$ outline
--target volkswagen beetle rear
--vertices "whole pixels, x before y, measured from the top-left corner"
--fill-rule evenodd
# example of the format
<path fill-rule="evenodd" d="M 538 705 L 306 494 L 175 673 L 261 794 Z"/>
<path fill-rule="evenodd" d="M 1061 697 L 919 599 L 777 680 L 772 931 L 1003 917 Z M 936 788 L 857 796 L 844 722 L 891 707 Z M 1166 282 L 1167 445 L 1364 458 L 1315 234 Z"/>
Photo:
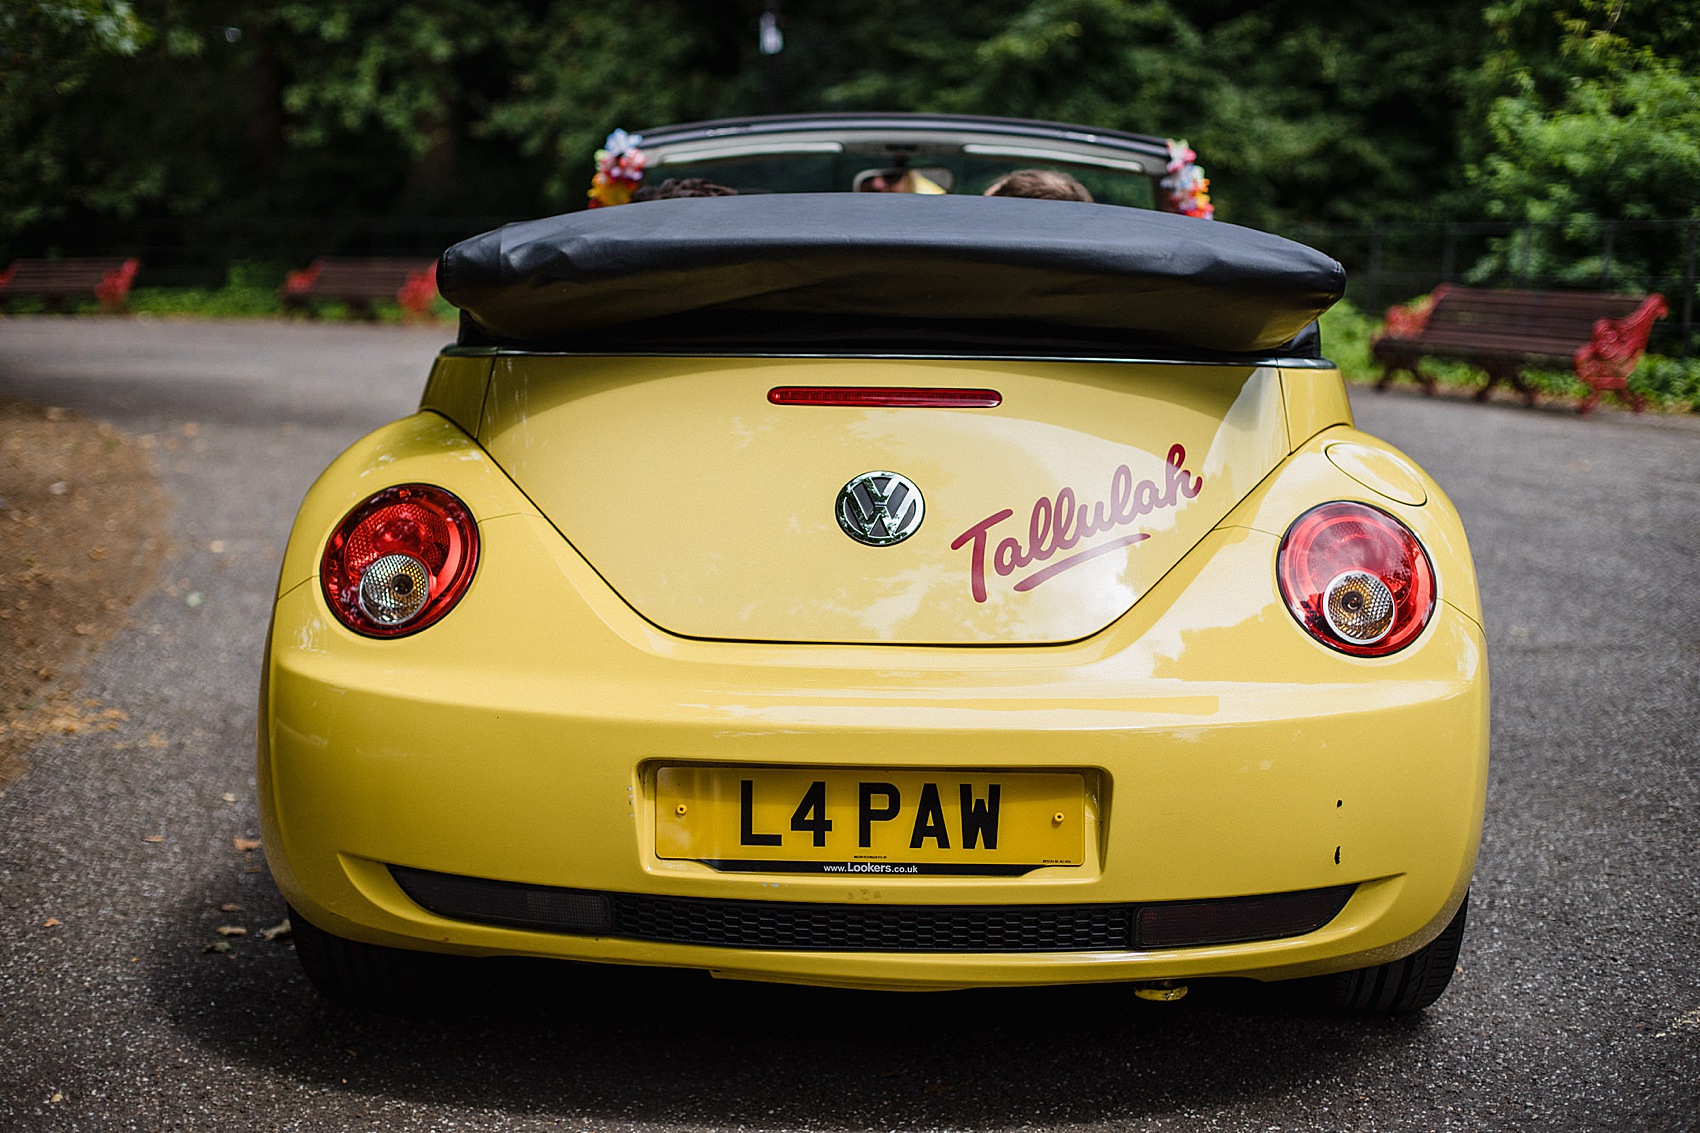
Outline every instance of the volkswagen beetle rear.
<path fill-rule="evenodd" d="M 259 764 L 266 851 L 315 979 L 342 995 L 373 990 L 395 949 L 674 966 L 751 979 L 906 989 L 1106 981 L 1162 986 L 1219 976 L 1298 980 L 1349 1010 L 1413 1010 L 1438 996 L 1453 968 L 1482 821 L 1487 751 L 1487 668 L 1473 570 L 1459 518 L 1432 479 L 1394 449 L 1353 429 L 1343 385 L 1306 328 L 1340 291 L 1339 265 L 1297 245 L 1222 225 L 1095 205 L 971 198 L 869 200 L 845 195 L 656 201 L 511 227 L 449 251 L 439 277 L 465 313 L 461 337 L 435 363 L 419 413 L 376 431 L 339 458 L 307 494 L 286 554 L 265 664 Z"/>

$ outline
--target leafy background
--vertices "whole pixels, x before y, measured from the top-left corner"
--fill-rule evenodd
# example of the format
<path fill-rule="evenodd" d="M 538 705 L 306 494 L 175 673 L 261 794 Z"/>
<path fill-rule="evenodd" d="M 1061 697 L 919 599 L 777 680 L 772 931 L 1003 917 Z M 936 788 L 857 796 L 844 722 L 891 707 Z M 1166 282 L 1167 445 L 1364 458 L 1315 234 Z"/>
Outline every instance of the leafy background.
<path fill-rule="evenodd" d="M 1517 0 L 1396 5 L 1372 0 L 988 0 L 954 6 L 930 0 L 626 0 L 618 5 L 500 0 L 0 0 L 0 257 L 113 249 L 167 221 L 219 226 L 220 254 L 262 295 L 284 264 L 241 265 L 244 228 L 302 220 L 300 246 L 335 229 L 329 218 L 427 246 L 445 229 L 582 207 L 593 152 L 609 129 L 766 112 L 869 109 L 966 112 L 1046 118 L 1185 137 L 1202 153 L 1220 218 L 1311 239 L 1353 267 L 1394 262 L 1401 233 L 1435 260 L 1439 224 L 1467 235 L 1444 255 L 1459 279 L 1666 292 L 1675 310 L 1692 305 L 1700 198 L 1700 0 Z M 1429 289 L 1422 270 L 1354 299 L 1368 312 Z M 785 36 L 783 53 L 764 57 L 755 31 L 765 9 L 773 11 Z M 1691 354 L 1664 326 L 1666 353 Z"/>

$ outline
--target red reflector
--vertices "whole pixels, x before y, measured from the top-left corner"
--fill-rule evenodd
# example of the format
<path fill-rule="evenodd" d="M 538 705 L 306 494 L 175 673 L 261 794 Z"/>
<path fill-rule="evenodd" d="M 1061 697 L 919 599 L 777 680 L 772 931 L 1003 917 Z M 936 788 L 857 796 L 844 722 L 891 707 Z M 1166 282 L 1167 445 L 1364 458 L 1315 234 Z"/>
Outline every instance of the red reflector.
<path fill-rule="evenodd" d="M 962 408 L 991 408 L 1001 404 L 1001 394 L 994 390 L 982 389 L 900 387 L 775 387 L 769 391 L 768 400 L 775 405 L 796 405 L 858 407 Z"/>

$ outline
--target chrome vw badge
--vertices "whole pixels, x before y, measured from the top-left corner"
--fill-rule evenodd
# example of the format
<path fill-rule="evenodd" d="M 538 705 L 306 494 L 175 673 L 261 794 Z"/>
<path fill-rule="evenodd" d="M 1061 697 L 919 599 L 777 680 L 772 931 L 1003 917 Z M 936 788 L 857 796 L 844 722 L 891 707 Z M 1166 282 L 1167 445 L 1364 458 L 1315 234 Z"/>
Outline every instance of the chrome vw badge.
<path fill-rule="evenodd" d="M 888 471 L 872 471 L 857 476 L 847 483 L 838 495 L 836 507 L 837 520 L 845 533 L 859 542 L 873 546 L 889 546 L 905 540 L 919 528 L 924 516 L 924 500 L 918 487 L 904 476 Z"/>

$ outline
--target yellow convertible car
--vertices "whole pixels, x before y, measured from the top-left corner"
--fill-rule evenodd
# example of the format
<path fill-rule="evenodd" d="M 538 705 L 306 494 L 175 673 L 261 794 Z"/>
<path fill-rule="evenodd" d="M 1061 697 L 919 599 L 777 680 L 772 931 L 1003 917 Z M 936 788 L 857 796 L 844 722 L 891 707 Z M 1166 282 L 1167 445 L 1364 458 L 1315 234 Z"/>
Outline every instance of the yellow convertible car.
<path fill-rule="evenodd" d="M 1294 982 L 1312 1002 L 1347 1012 L 1413 1011 L 1434 1002 L 1453 974 L 1482 824 L 1488 749 L 1488 672 L 1474 570 L 1459 518 L 1434 481 L 1397 450 L 1355 429 L 1340 373 L 1323 357 L 1315 323 L 1345 285 L 1337 262 L 1286 239 L 1156 207 L 1175 184 L 1178 146 L 1135 135 L 977 117 L 820 116 L 707 123 L 626 139 L 603 169 L 711 189 L 511 225 L 449 248 L 438 267 L 441 292 L 463 311 L 458 338 L 434 362 L 418 413 L 377 430 L 337 459 L 306 495 L 284 558 L 264 664 L 258 763 L 264 845 L 309 976 L 345 999 L 392 993 L 407 950 L 693 968 L 725 977 L 888 990 L 1119 981 L 1154 999 L 1215 976 Z M 1096 202 L 981 195 L 1022 166 L 1071 174 Z"/>

